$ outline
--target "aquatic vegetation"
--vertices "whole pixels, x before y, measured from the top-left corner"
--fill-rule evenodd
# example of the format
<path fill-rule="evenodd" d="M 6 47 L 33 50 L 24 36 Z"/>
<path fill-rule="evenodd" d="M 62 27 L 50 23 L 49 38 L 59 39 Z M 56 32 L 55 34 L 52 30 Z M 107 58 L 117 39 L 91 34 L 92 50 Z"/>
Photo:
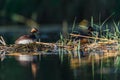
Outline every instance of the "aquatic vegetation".
<path fill-rule="evenodd" d="M 0 43 L 1 41 L 2 46 L 0 46 L 0 49 L 6 51 L 7 53 L 7 55 L 12 53 L 13 55 L 14 53 L 29 54 L 38 53 L 42 51 L 47 52 L 51 52 L 60 54 L 59 55 L 61 60 L 63 60 L 63 55 L 65 54 L 69 54 L 73 57 L 70 58 L 79 58 L 79 62 L 81 62 L 81 59 L 85 57 L 87 57 L 89 61 L 91 61 L 95 59 L 100 59 L 115 56 L 117 56 L 120 48 L 119 47 L 119 37 L 120 37 L 119 33 L 120 33 L 119 29 L 120 23 L 118 22 L 113 21 L 112 28 L 107 24 L 106 23 L 112 15 L 111 14 L 102 24 L 100 21 L 100 24 L 94 24 L 94 20 L 92 16 L 91 18 L 91 22 L 90 23 L 88 26 L 88 22 L 87 20 L 83 20 L 83 22 L 80 22 L 79 26 L 76 26 L 76 17 L 73 23 L 72 29 L 70 33 L 67 36 L 69 37 L 65 37 L 61 32 L 60 34 L 60 38 L 57 42 L 53 43 L 37 42 L 32 43 L 28 44 L 19 44 L 21 45 L 15 44 L 7 45 L 2 37 L 1 38 Z M 81 27 L 85 32 L 86 30 L 86 34 L 85 35 L 80 33 L 81 29 L 80 31 Z M 89 29 L 89 25 L 90 25 L 91 28 L 93 28 L 93 30 Z M 85 21 L 87 22 L 84 22 Z"/>

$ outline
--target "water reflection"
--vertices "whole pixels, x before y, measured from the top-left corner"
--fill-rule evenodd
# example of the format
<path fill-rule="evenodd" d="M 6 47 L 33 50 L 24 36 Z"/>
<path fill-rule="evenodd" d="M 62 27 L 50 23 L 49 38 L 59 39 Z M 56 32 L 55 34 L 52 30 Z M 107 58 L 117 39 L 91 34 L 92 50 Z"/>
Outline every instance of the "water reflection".
<path fill-rule="evenodd" d="M 6 56 L 6 58 L 1 62 L 0 63 L 0 80 L 119 80 L 120 78 L 120 74 L 119 61 L 120 61 L 119 57 L 115 58 L 110 58 L 103 60 L 99 60 L 99 62 L 94 61 L 87 63 L 81 62 L 82 60 L 77 59 L 79 58 L 72 58 L 66 54 L 67 55 L 63 55 L 63 60 L 61 60 L 61 58 L 59 55 L 55 54 L 48 54 L 44 55 L 34 55 L 36 56 L 28 55 L 10 56 Z"/>
<path fill-rule="evenodd" d="M 64 58 L 64 61 L 61 62 L 60 57 L 57 55 L 42 55 L 38 56 L 26 55 L 22 55 L 18 56 L 6 56 L 6 60 L 5 58 L 4 61 L 0 62 L 1 63 L 0 68 L 0 80 L 73 80 L 73 74 L 70 68 L 69 58 L 67 57 Z"/>
<path fill-rule="evenodd" d="M 1 49 L 0 54 L 0 61 L 3 61 L 5 58 L 6 51 L 3 50 L 3 52 Z"/>
<path fill-rule="evenodd" d="M 31 67 L 31 71 L 34 79 L 36 78 L 37 68 L 38 70 L 38 66 L 37 62 L 38 64 L 37 60 L 38 62 L 38 57 L 37 56 L 27 55 L 20 55 L 15 57 L 18 62 L 19 62 L 21 66 L 25 67 L 29 67 L 30 66 Z"/>
<path fill-rule="evenodd" d="M 87 63 L 80 63 L 83 61 L 78 62 L 78 61 L 75 63 L 71 63 L 71 66 L 73 70 L 74 74 L 74 76 L 75 80 L 119 80 L 120 78 L 120 76 L 117 75 L 120 75 L 120 68 L 118 67 L 118 63 L 116 66 L 115 63 L 116 58 L 113 57 L 113 58 L 102 59 L 96 62 L 95 60 L 91 62 Z M 79 63 L 79 67 L 78 65 L 74 65 L 76 64 Z M 75 60 L 73 59 L 72 59 L 73 61 Z M 119 62 L 120 61 L 116 62 L 119 63 Z"/>

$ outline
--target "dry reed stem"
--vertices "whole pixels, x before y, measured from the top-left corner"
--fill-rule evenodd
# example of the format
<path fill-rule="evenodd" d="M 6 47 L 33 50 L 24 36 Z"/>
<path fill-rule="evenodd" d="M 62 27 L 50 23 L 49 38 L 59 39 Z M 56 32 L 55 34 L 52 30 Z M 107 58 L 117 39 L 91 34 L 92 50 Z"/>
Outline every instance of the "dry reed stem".
<path fill-rule="evenodd" d="M 54 47 L 55 46 L 63 48 L 70 48 L 70 46 L 64 45 L 66 46 L 62 45 L 59 45 L 58 43 L 58 45 L 54 43 L 50 43 L 40 42 L 36 42 L 36 44 L 40 44 L 49 46 L 53 46 Z"/>
<path fill-rule="evenodd" d="M 16 52 L 17 53 L 12 53 L 6 54 L 4 55 L 12 56 L 16 56 L 23 55 L 27 55 L 25 54 L 24 54 Z M 31 55 L 39 55 L 39 53 L 30 53 L 32 54 L 28 54 Z"/>
<path fill-rule="evenodd" d="M 6 45 L 6 43 L 2 36 L 0 36 L 0 43 L 4 45 Z"/>
<path fill-rule="evenodd" d="M 92 39 L 103 40 L 107 40 L 109 39 L 103 38 L 93 37 L 87 36 L 76 34 L 70 34 L 71 36 L 78 37 L 88 38 Z"/>
<path fill-rule="evenodd" d="M 40 44 L 44 45 L 53 46 L 56 44 L 54 43 L 50 43 L 40 42 L 36 42 L 36 44 Z"/>

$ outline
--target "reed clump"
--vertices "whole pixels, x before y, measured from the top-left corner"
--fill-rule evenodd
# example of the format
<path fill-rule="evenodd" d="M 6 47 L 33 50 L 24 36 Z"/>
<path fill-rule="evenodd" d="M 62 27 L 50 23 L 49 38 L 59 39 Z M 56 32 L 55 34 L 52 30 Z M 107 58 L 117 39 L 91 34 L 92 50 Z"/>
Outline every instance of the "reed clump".
<path fill-rule="evenodd" d="M 73 33 L 73 32 L 78 32 L 80 31 L 76 31 L 75 20 L 74 23 L 72 30 L 72 33 L 67 34 L 67 38 L 65 37 L 61 34 L 60 35 L 60 40 L 56 41 L 58 42 L 52 43 L 38 42 L 27 44 L 23 44 L 19 45 L 17 44 L 7 45 L 4 40 L 2 36 L 0 39 L 0 44 L 1 42 L 0 50 L 3 50 L 7 52 L 8 53 L 15 53 L 17 52 L 22 53 L 24 52 L 28 54 L 30 53 L 34 53 L 34 52 L 36 53 L 41 51 L 50 52 L 60 52 L 60 50 L 66 51 L 70 52 L 68 51 L 76 51 L 78 56 L 81 57 L 81 55 L 84 56 L 88 56 L 86 55 L 90 56 L 89 59 L 91 56 L 98 55 L 99 55 L 99 58 L 101 55 L 105 55 L 109 53 L 109 54 L 112 53 L 115 55 L 116 54 L 118 54 L 119 50 L 119 45 L 120 41 L 119 36 L 120 38 L 119 32 L 120 34 L 119 29 L 119 22 L 117 23 L 116 24 L 113 20 L 113 29 L 111 30 L 109 29 L 107 23 L 105 26 L 105 22 L 108 20 L 105 20 L 101 25 L 97 25 L 93 23 L 93 17 L 91 20 L 91 24 L 92 28 L 96 29 L 95 30 L 91 32 L 92 36 L 87 35 L 86 37 L 86 35 L 78 34 Z M 83 26 L 82 27 L 84 30 Z M 75 31 L 74 30 L 75 28 Z M 63 49 L 60 49 L 61 48 Z"/>

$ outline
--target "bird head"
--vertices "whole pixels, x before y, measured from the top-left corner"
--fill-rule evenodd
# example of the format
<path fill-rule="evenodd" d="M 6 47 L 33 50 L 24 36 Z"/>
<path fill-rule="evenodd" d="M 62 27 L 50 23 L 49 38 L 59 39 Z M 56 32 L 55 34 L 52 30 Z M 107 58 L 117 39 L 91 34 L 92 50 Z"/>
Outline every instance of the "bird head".
<path fill-rule="evenodd" d="M 89 22 L 87 20 L 83 19 L 79 24 L 79 28 L 85 29 L 89 28 L 88 27 Z"/>
<path fill-rule="evenodd" d="M 38 32 L 38 29 L 34 28 L 32 28 L 31 31 L 31 33 L 34 33 Z"/>
<path fill-rule="evenodd" d="M 80 34 L 84 35 L 88 35 L 91 34 L 92 31 L 94 31 L 93 27 L 89 26 L 89 22 L 88 21 L 84 19 L 85 20 L 82 20 L 79 24 L 79 28 Z"/>

